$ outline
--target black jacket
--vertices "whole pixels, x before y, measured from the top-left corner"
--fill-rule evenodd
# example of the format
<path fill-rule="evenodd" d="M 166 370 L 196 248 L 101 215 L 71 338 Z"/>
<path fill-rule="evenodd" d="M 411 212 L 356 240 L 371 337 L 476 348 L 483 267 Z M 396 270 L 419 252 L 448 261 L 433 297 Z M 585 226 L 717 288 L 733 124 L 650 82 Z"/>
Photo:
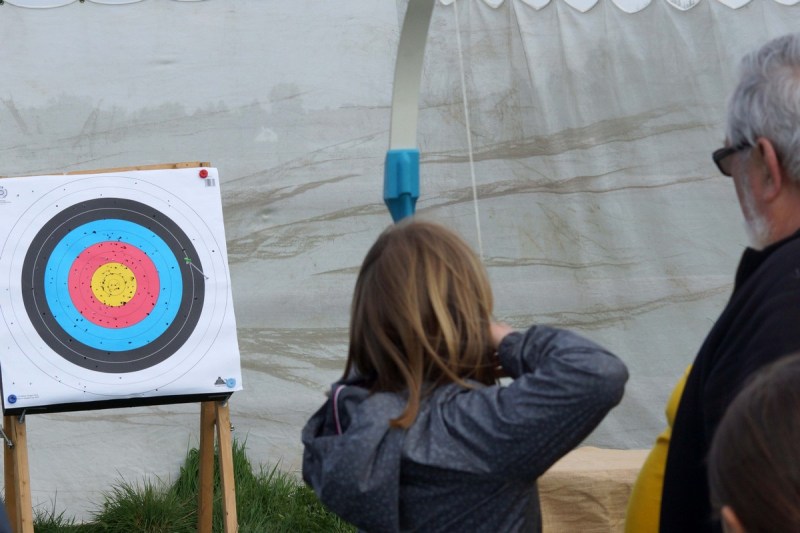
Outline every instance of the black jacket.
<path fill-rule="evenodd" d="M 737 272 L 732 296 L 697 354 L 677 411 L 668 453 L 663 489 L 660 522 L 660 533 L 721 532 L 719 521 L 713 521 L 707 479 L 706 459 L 715 430 L 728 405 L 754 371 L 784 355 L 800 351 L 800 231 L 793 235 L 760 251 L 748 249 L 743 254 Z"/>

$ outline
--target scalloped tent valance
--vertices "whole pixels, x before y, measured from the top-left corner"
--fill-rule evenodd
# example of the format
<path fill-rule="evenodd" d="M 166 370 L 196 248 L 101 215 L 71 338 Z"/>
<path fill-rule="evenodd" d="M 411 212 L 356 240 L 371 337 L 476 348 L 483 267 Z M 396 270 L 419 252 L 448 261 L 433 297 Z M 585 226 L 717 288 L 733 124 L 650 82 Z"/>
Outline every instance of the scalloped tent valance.
<path fill-rule="evenodd" d="M 748 4 L 754 0 L 610 0 L 614 5 L 624 12 L 629 13 L 635 13 L 644 9 L 654 1 L 662 1 L 681 11 L 688 11 L 703 1 L 718 2 L 732 9 L 738 9 Z M 145 0 L 5 0 L 5 3 L 19 7 L 32 8 L 55 8 L 77 3 L 91 3 L 109 5 L 119 5 L 137 3 Z M 493 8 L 498 8 L 507 1 L 521 3 L 538 10 L 543 8 L 553 1 L 562 1 L 580 12 L 586 12 L 593 8 L 600 0 L 472 0 L 482 2 Z M 800 0 L 769 0 L 784 5 L 791 6 L 799 4 Z M 456 0 L 438 0 L 442 5 L 451 5 Z M 200 2 L 209 0 L 172 0 L 182 2 Z"/>
<path fill-rule="evenodd" d="M 681 11 L 687 11 L 704 1 L 717 2 L 733 9 L 738 9 L 748 4 L 754 0 L 609 0 L 619 9 L 627 13 L 635 13 L 644 9 L 654 1 L 662 1 Z M 480 1 L 493 8 L 498 8 L 507 1 L 521 3 L 538 10 L 550 4 L 552 0 L 474 0 Z M 593 8 L 600 0 L 553 0 L 562 1 L 581 12 L 586 12 Z M 770 0 L 777 3 L 789 6 L 797 5 L 800 0 Z M 451 5 L 456 0 L 438 0 L 442 5 Z"/>
<path fill-rule="evenodd" d="M 75 3 L 83 3 L 87 1 L 91 3 L 111 5 L 119 5 L 136 3 L 144 0 L 5 0 L 5 3 L 19 7 L 44 9 L 45 8 L 52 8 L 61 7 Z M 192 2 L 206 1 L 204 0 L 175 0 L 173 1 Z"/>

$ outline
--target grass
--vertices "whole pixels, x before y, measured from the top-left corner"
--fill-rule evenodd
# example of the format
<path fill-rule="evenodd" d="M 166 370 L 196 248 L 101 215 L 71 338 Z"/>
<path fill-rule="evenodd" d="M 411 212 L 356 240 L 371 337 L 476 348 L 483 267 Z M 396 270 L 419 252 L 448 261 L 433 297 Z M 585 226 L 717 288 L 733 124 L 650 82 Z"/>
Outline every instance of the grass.
<path fill-rule="evenodd" d="M 192 449 L 188 453 L 177 480 L 171 485 L 160 480 L 131 483 L 123 480 L 118 482 L 107 492 L 90 522 L 80 523 L 54 510 L 37 509 L 34 518 L 35 533 L 192 533 L 196 532 L 199 467 L 199 454 L 197 449 Z M 237 515 L 240 533 L 303 532 L 354 532 L 354 528 L 326 510 L 312 490 L 289 474 L 279 471 L 276 466 L 268 470 L 261 466 L 256 472 L 246 455 L 244 444 L 233 441 L 234 474 L 236 486 Z M 215 457 L 215 471 L 213 532 L 223 532 L 222 505 L 217 462 Z"/>

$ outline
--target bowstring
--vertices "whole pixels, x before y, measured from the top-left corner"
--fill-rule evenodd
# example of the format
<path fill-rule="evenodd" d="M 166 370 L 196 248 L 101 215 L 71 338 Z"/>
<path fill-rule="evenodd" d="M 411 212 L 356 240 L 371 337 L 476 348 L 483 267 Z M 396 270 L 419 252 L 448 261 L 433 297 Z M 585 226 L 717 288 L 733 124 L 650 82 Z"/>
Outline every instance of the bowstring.
<path fill-rule="evenodd" d="M 474 161 L 469 110 L 465 76 L 460 27 L 458 12 L 458 0 L 453 0 L 453 10 L 455 21 L 461 88 L 467 141 L 469 166 L 473 199 L 473 203 L 477 234 L 477 240 L 479 255 L 482 261 L 484 257 L 478 199 Z"/>

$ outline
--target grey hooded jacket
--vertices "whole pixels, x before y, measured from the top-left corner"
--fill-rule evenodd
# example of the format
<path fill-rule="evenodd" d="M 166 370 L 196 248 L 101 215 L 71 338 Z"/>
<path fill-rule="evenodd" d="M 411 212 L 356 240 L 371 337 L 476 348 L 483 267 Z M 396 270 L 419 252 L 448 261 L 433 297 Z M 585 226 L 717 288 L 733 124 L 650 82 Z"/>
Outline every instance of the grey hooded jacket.
<path fill-rule="evenodd" d="M 509 385 L 483 386 L 469 389 L 453 384 L 438 387 L 425 398 L 413 426 L 406 430 L 389 427 L 389 421 L 404 411 L 406 395 L 395 393 L 369 393 L 356 378 L 335 384 L 330 398 L 310 419 L 301 433 L 304 446 L 303 477 L 329 509 L 363 530 L 375 533 L 403 531 L 452 531 L 491 532 L 540 531 L 541 523 L 536 479 L 591 432 L 612 407 L 621 400 L 628 373 L 624 363 L 598 345 L 569 331 L 536 325 L 525 332 L 507 334 L 497 350 L 502 366 L 514 380 Z"/>

